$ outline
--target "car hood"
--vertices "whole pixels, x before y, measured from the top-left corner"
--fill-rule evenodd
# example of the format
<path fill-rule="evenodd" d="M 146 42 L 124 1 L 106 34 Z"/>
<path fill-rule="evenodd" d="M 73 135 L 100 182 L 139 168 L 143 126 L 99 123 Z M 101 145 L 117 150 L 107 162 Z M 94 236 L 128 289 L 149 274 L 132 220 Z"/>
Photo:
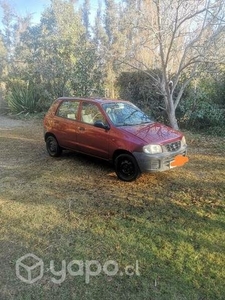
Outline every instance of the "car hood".
<path fill-rule="evenodd" d="M 174 130 L 171 128 L 159 123 L 149 123 L 151 124 L 146 124 L 131 126 L 123 126 L 122 129 L 123 130 L 141 139 L 145 142 L 151 144 L 163 144 L 167 143 L 181 139 L 183 135 L 178 131 Z"/>

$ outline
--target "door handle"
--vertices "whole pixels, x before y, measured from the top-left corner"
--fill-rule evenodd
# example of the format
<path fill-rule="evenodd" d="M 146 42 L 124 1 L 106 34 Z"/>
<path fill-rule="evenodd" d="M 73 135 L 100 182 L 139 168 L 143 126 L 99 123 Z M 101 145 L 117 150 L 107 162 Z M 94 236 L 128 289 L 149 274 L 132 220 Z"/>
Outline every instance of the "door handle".
<path fill-rule="evenodd" d="M 77 128 L 81 131 L 85 131 L 85 128 L 83 127 L 79 127 Z"/>

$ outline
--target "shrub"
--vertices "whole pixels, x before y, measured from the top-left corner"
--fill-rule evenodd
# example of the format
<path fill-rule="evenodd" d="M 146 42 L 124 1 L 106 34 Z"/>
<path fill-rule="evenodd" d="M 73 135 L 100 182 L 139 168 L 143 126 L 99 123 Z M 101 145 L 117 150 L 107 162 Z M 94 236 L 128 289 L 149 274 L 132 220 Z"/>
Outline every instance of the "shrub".
<path fill-rule="evenodd" d="M 181 126 L 188 129 L 203 130 L 209 132 L 211 131 L 215 133 L 218 131 L 218 133 L 222 131 L 217 129 L 225 127 L 225 111 L 222 107 L 217 104 L 212 102 L 208 95 L 202 91 L 197 94 L 197 95 L 191 94 L 182 101 L 179 106 L 177 110 L 177 115 Z"/>
<path fill-rule="evenodd" d="M 27 83 L 19 81 L 11 81 L 8 85 L 8 91 L 7 100 L 9 108 L 13 113 L 33 113 L 39 111 L 40 111 L 39 102 L 40 98 L 36 88 L 35 88 L 33 84 L 29 82 Z"/>

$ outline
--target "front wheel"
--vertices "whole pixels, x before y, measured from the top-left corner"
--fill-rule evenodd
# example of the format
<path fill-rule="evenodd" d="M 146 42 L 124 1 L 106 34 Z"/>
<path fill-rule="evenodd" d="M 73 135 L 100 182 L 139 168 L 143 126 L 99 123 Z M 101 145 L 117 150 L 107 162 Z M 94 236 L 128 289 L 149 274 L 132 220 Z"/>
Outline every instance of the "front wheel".
<path fill-rule="evenodd" d="M 46 140 L 46 147 L 48 152 L 50 156 L 55 157 L 56 157 L 60 156 L 62 152 L 62 148 L 59 145 L 55 137 L 53 136 L 48 136 Z"/>
<path fill-rule="evenodd" d="M 115 171 L 119 179 L 123 180 L 124 181 L 132 181 L 136 179 L 139 176 L 140 172 L 139 168 L 135 159 L 132 155 L 128 154 L 121 154 L 115 158 Z"/>

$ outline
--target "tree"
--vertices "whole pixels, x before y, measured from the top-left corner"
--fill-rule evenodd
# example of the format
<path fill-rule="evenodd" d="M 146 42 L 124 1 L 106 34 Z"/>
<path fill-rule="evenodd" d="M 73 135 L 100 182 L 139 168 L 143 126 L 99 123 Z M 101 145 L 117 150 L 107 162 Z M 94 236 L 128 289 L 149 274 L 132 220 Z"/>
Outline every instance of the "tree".
<path fill-rule="evenodd" d="M 3 73 L 6 66 L 7 52 L 7 51 L 3 42 L 3 38 L 1 34 L 0 35 L 0 83 L 1 85 L 2 77 Z"/>
<path fill-rule="evenodd" d="M 84 0 L 84 1 L 82 9 L 82 21 L 85 28 L 86 35 L 86 39 L 90 38 L 90 22 L 89 18 L 90 14 L 90 0 Z"/>
<path fill-rule="evenodd" d="M 80 16 L 74 11 L 73 3 L 63 0 L 52 0 L 50 6 L 43 12 L 41 19 L 40 24 L 30 27 L 23 35 L 22 45 L 18 49 L 18 56 L 26 63 L 24 66 L 23 74 L 20 78 L 31 81 L 38 86 L 44 98 L 51 100 L 60 96 L 69 95 L 72 89 L 71 82 L 78 58 L 76 51 L 76 47 L 79 45 L 84 32 Z"/>
<path fill-rule="evenodd" d="M 103 15 L 100 7 L 99 7 L 95 21 L 94 32 L 94 36 L 93 40 L 100 58 L 100 65 L 104 67 L 104 73 L 105 93 L 107 97 L 115 98 L 117 96 L 116 89 L 116 78 L 121 71 L 121 67 L 118 63 L 119 59 L 124 51 L 124 47 L 126 39 L 124 35 L 125 30 L 124 29 L 122 21 L 123 17 L 123 13 L 121 7 L 117 1 L 113 0 L 105 0 L 105 9 Z"/>
<path fill-rule="evenodd" d="M 133 9 L 134 22 L 131 22 L 130 14 L 129 12 L 130 31 L 137 33 L 129 49 L 124 57 L 123 62 L 138 70 L 142 70 L 154 80 L 156 86 L 163 97 L 164 101 L 164 108 L 168 116 L 170 124 L 173 128 L 178 129 L 177 119 L 175 113 L 177 107 L 186 88 L 192 80 L 204 70 L 212 63 L 217 61 L 217 56 L 212 54 L 213 47 L 217 42 L 224 31 L 225 27 L 224 11 L 225 5 L 224 0 L 201 0 L 197 1 L 193 0 L 150 0 L 146 1 L 127 1 L 127 9 L 130 13 Z M 143 54 L 143 49 L 155 60 L 150 63 Z M 159 69 L 162 71 L 161 76 L 150 71 L 152 69 Z M 178 85 L 181 78 L 183 78 L 182 83 Z"/>
<path fill-rule="evenodd" d="M 6 67 L 7 55 L 7 51 L 3 42 L 3 38 L 1 34 L 0 32 L 0 111 L 2 107 L 2 96 L 4 89 L 4 84 L 3 80 Z"/>
<path fill-rule="evenodd" d="M 82 19 L 80 13 L 75 11 L 73 1 L 59 0 L 52 0 L 50 6 L 46 8 L 41 17 L 40 24 L 33 26 L 29 26 L 22 34 L 17 44 L 13 53 L 13 60 L 17 62 L 8 77 L 8 83 L 9 91 L 13 90 L 14 94 L 20 87 L 25 90 L 28 85 L 30 90 L 34 89 L 39 96 L 39 101 L 43 108 L 48 107 L 51 101 L 60 96 L 90 96 L 94 93 L 102 93 L 102 79 L 99 56 L 88 32 L 88 21 L 86 18 L 86 27 L 82 25 Z M 88 7 L 88 0 L 86 4 Z"/>
<path fill-rule="evenodd" d="M 20 45 L 21 41 L 21 37 L 23 33 L 27 30 L 31 23 L 32 16 L 33 15 L 28 13 L 25 17 L 21 17 L 17 15 L 12 6 L 6 1 L 0 1 L 0 5 L 2 8 L 3 12 L 2 25 L 3 23 L 2 34 L 2 40 L 4 43 L 4 45 L 7 50 L 7 65 L 9 70 L 11 65 L 12 66 L 13 66 L 15 58 L 16 50 L 17 46 Z"/>
<path fill-rule="evenodd" d="M 15 21 L 15 13 L 11 5 L 6 1 L 0 1 L 0 5 L 2 9 L 3 13 L 2 21 L 3 27 L 1 31 L 2 31 L 2 35 L 4 44 L 7 50 L 8 56 L 8 62 L 11 55 L 12 54 L 13 42 L 14 29 Z"/>

